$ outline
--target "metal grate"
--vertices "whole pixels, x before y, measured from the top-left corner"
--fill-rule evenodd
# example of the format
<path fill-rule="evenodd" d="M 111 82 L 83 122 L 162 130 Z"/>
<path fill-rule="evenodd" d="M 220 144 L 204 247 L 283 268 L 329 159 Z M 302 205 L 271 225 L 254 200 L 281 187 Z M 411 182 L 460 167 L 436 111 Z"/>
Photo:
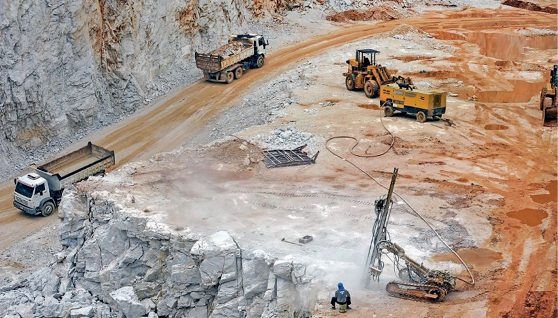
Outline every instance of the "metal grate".
<path fill-rule="evenodd" d="M 316 153 L 311 159 L 307 154 L 308 153 L 302 151 L 307 145 L 303 145 L 292 150 L 270 150 L 264 151 L 265 159 L 264 157 L 264 162 L 267 168 L 281 167 L 303 165 L 314 164 L 319 153 L 320 152 Z"/>

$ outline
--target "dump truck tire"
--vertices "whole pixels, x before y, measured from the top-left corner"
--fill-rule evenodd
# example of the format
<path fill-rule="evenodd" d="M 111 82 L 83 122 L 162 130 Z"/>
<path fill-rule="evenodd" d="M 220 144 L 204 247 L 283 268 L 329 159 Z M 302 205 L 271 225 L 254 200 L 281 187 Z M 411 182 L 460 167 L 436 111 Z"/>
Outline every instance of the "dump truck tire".
<path fill-rule="evenodd" d="M 51 202 L 45 202 L 43 205 L 41 212 L 42 215 L 46 217 L 50 215 L 54 212 L 55 207 L 53 203 Z"/>
<path fill-rule="evenodd" d="M 257 60 L 256 63 L 256 67 L 259 68 L 263 67 L 264 65 L 264 59 L 263 55 L 259 55 Z"/>
<path fill-rule="evenodd" d="M 540 101 L 540 110 L 543 110 L 545 103 L 546 96 L 547 92 L 547 88 L 545 87 L 541 90 Z"/>
<path fill-rule="evenodd" d="M 392 117 L 394 113 L 394 111 L 392 107 L 390 106 L 386 106 L 384 109 L 384 117 Z"/>
<path fill-rule="evenodd" d="M 365 95 L 370 98 L 374 98 L 378 96 L 379 88 L 379 87 L 378 83 L 374 80 L 370 80 L 366 82 L 364 86 Z"/>
<path fill-rule="evenodd" d="M 238 67 L 235 71 L 234 73 L 234 77 L 237 79 L 241 78 L 243 74 L 243 69 L 242 67 Z"/>
<path fill-rule="evenodd" d="M 427 117 L 426 116 L 424 113 L 425 112 L 420 111 L 418 112 L 417 112 L 416 116 L 416 120 L 419 122 L 423 123 L 425 122 Z"/>
<path fill-rule="evenodd" d="M 355 89 L 355 81 L 354 77 L 350 74 L 346 76 L 346 86 L 347 90 L 352 91 L 356 90 Z"/>
<path fill-rule="evenodd" d="M 227 72 L 226 77 L 226 83 L 229 84 L 234 81 L 234 76 L 233 72 Z"/>

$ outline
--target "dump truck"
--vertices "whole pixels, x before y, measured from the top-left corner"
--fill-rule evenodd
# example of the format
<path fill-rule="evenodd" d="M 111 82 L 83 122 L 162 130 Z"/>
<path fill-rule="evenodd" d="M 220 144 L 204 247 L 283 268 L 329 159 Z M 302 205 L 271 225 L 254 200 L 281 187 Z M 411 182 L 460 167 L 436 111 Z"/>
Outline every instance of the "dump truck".
<path fill-rule="evenodd" d="M 379 51 L 372 49 L 356 49 L 355 59 L 350 59 L 345 62 L 348 64 L 348 71 L 344 73 L 346 88 L 350 91 L 361 90 L 363 89 L 367 97 L 374 98 L 378 96 L 380 86 L 386 84 L 398 82 L 404 85 L 404 84 L 411 85 L 412 83 L 411 78 L 404 78 L 400 76 L 396 77 L 392 76 L 388 70 L 388 69 L 379 64 L 376 64 L 376 54 L 380 53 Z"/>
<path fill-rule="evenodd" d="M 241 78 L 245 70 L 252 68 L 259 68 L 263 67 L 266 54 L 266 46 L 269 44 L 262 35 L 250 34 L 240 34 L 231 36 L 228 43 L 209 53 L 201 53 L 195 52 L 195 56 L 196 66 L 203 71 L 205 80 L 216 82 L 230 83 L 235 79 Z"/>
<path fill-rule="evenodd" d="M 558 101 L 557 97 L 558 77 L 558 65 L 554 65 L 551 71 L 551 75 L 550 82 L 541 90 L 540 101 L 540 109 L 542 112 L 543 126 L 552 127 L 558 126 L 558 122 L 557 118 L 558 112 Z M 550 98 L 550 105 L 547 101 L 547 98 Z"/>
<path fill-rule="evenodd" d="M 410 85 L 404 86 L 407 88 L 402 88 L 398 82 L 381 86 L 380 99 L 380 106 L 383 107 L 385 117 L 389 117 L 393 116 L 395 112 L 406 113 L 415 115 L 418 122 L 425 122 L 427 118 L 438 119 L 446 112 L 446 101 L 447 93 L 442 91 L 425 89 Z"/>
<path fill-rule="evenodd" d="M 27 214 L 48 216 L 52 214 L 58 206 L 61 200 L 64 189 L 71 184 L 81 181 L 93 175 L 104 174 L 104 171 L 115 164 L 115 157 L 114 152 L 93 144 L 90 141 L 87 145 L 73 152 L 40 166 L 32 165 L 34 171 L 18 178 L 14 179 L 15 187 L 13 205 Z"/>

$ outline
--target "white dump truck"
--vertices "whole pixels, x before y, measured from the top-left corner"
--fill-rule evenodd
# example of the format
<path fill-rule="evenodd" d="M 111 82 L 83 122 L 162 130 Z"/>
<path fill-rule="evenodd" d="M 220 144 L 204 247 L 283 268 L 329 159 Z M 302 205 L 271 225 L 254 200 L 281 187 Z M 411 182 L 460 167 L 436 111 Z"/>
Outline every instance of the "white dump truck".
<path fill-rule="evenodd" d="M 266 46 L 270 44 L 266 41 L 262 35 L 248 34 L 231 35 L 228 43 L 213 51 L 207 54 L 195 52 L 195 56 L 196 66 L 204 72 L 205 79 L 209 81 L 230 83 L 236 78 L 242 77 L 244 70 L 263 67 L 266 54 Z"/>
<path fill-rule="evenodd" d="M 60 202 L 64 188 L 69 185 L 85 179 L 93 175 L 103 174 L 105 170 L 115 164 L 115 157 L 114 152 L 92 144 L 90 141 L 87 145 L 77 150 L 62 157 L 49 162 L 41 166 L 32 165 L 34 171 L 18 178 L 14 179 L 15 186 L 14 195 L 14 206 L 28 214 L 48 216 L 53 213 Z"/>

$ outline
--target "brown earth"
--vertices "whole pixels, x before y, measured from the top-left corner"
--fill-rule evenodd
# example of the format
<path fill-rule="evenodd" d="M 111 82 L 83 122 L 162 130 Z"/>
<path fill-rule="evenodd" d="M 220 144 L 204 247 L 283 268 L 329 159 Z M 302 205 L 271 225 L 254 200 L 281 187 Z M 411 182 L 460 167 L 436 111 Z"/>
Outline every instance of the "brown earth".
<path fill-rule="evenodd" d="M 558 14 L 558 10 L 556 7 L 552 7 L 548 6 L 542 7 L 539 5 L 535 3 L 526 1 L 516 0 L 507 0 L 502 3 L 506 5 L 518 8 L 534 11 L 540 11 L 549 13 L 554 14 Z"/>
<path fill-rule="evenodd" d="M 363 10 L 356 10 L 356 9 L 344 11 L 329 15 L 325 18 L 329 21 L 338 22 L 363 21 L 367 21 L 378 20 L 385 21 L 390 20 L 399 19 L 404 16 L 386 4 L 372 8 Z"/>
<path fill-rule="evenodd" d="M 466 198 L 454 201 L 455 205 L 466 206 L 477 204 L 472 199 L 483 193 L 497 194 L 504 199 L 488 203 L 494 207 L 484 212 L 493 229 L 491 237 L 481 248 L 488 253 L 466 252 L 478 279 L 477 285 L 471 288 L 460 287 L 462 294 L 475 291 L 479 294 L 471 298 L 455 299 L 455 303 L 486 299 L 486 317 L 556 317 L 557 274 L 556 269 L 557 210 L 556 195 L 556 130 L 542 129 L 536 100 L 514 102 L 516 97 L 537 95 L 537 85 L 525 85 L 525 81 L 512 82 L 512 87 L 502 87 L 501 80 L 492 78 L 501 67 L 524 67 L 521 71 L 545 70 L 546 66 L 538 66 L 523 52 L 517 53 L 516 49 L 509 50 L 513 57 L 508 58 L 505 52 L 489 45 L 485 35 L 468 35 L 485 31 L 504 45 L 509 43 L 511 31 L 518 28 L 556 28 L 556 15 L 533 11 L 517 10 L 468 10 L 456 13 L 437 12 L 417 17 L 380 23 L 372 26 L 363 24 L 345 27 L 269 55 L 264 69 L 247 72 L 241 80 L 225 85 L 201 82 L 169 95 L 151 107 L 118 124 L 93 135 L 90 140 L 116 152 L 118 166 L 131 161 L 147 159 L 157 153 L 174 149 L 181 145 L 221 111 L 235 104 L 239 97 L 260 83 L 279 74 L 304 58 L 315 56 L 339 45 L 391 30 L 403 22 L 431 33 L 443 40 L 454 41 L 459 50 L 449 61 L 456 63 L 463 71 L 443 70 L 423 76 L 444 78 L 451 76 L 475 87 L 476 91 L 464 91 L 465 97 L 475 94 L 483 100 L 475 104 L 472 112 L 459 112 L 457 127 L 431 125 L 426 134 L 413 140 L 401 140 L 391 156 L 403 150 L 420 155 L 415 165 L 404 164 L 415 171 L 405 179 L 411 184 L 403 190 L 434 194 L 437 198 L 457 192 Z M 13 187 L 11 181 L 5 181 L 0 191 L 0 248 L 4 249 L 28 234 L 52 222 L 54 218 L 31 217 L 17 211 L 11 204 Z M 452 312 L 452 301 L 425 307 L 423 317 L 465 317 L 467 312 Z M 354 182 L 365 185 L 359 173 L 339 168 L 329 176 L 321 175 L 324 181 L 339 182 L 338 186 Z M 344 317 L 373 317 L 373 313 L 384 316 L 387 312 L 358 306 Z M 364 162 L 374 170 L 388 171 L 398 157 L 388 157 L 380 166 Z M 444 165 L 419 163 L 432 162 L 446 162 L 452 160 L 470 168 L 453 170 Z M 488 67 L 484 76 L 468 71 L 472 61 Z M 448 132 L 462 142 L 442 141 L 435 135 L 437 130 Z M 401 300 L 394 312 L 407 308 L 406 316 L 412 315 L 413 302 Z M 341 129 L 350 123 L 349 118 L 331 118 L 331 123 Z M 500 255 L 507 265 L 492 269 L 489 263 L 501 261 Z M 363 101 L 353 107 L 361 111 L 371 111 Z M 326 317 L 339 315 L 325 310 L 316 317 Z M 556 50 L 555 46 L 544 44 L 538 50 Z M 472 45 L 480 46 L 481 55 L 473 53 Z M 305 176 L 301 174 L 294 180 L 286 180 L 302 182 Z"/>

